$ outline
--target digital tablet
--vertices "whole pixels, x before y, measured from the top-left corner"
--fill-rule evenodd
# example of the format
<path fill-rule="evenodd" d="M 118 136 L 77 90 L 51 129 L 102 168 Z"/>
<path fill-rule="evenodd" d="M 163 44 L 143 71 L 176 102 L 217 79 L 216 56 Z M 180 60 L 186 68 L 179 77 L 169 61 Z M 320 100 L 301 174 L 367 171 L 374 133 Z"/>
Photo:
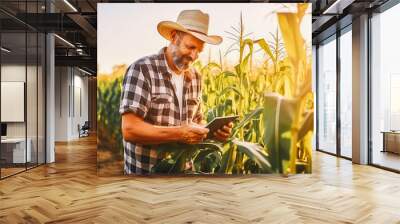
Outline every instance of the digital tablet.
<path fill-rule="evenodd" d="M 208 132 L 207 138 L 209 138 L 213 137 L 213 133 L 220 129 L 225 125 L 238 119 L 240 117 L 237 115 L 234 116 L 218 117 L 215 118 L 205 126 L 205 127 L 209 129 L 209 134 Z"/>

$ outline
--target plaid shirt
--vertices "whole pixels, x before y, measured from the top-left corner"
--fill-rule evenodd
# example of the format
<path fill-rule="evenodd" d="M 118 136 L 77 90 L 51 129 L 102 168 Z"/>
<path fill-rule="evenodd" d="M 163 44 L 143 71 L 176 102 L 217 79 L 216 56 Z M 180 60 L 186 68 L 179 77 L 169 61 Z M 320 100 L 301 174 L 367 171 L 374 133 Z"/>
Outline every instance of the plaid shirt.
<path fill-rule="evenodd" d="M 176 126 L 189 123 L 191 121 L 198 123 L 201 119 L 201 110 L 200 106 L 201 100 L 201 77 L 194 69 L 190 69 L 185 75 L 183 91 L 182 110 L 182 114 L 180 114 L 179 102 L 175 93 L 175 85 L 170 81 L 172 76 L 168 69 L 163 47 L 157 54 L 141 58 L 129 66 L 124 78 L 119 111 L 121 115 L 130 111 L 143 118 L 145 122 L 155 125 L 166 126 Z M 123 140 L 124 150 L 124 169 L 126 174 L 146 174 L 150 172 L 152 167 L 163 158 L 157 156 L 156 149 L 157 145 L 143 145 Z"/>

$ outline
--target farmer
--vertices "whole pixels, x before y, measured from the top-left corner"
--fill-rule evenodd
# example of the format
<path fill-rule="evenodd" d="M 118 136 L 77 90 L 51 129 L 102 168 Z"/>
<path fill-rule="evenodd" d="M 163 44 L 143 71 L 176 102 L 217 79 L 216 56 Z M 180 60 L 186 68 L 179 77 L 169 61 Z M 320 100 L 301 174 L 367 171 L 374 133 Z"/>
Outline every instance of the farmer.
<path fill-rule="evenodd" d="M 201 77 L 191 65 L 202 51 L 205 43 L 216 45 L 222 43 L 222 38 L 218 36 L 208 35 L 209 16 L 199 10 L 184 10 L 178 15 L 177 22 L 163 21 L 158 24 L 157 29 L 161 36 L 170 41 L 168 46 L 160 50 L 158 54 L 144 57 L 131 64 L 127 70 L 124 78 L 119 111 L 122 116 L 122 130 L 124 150 L 124 169 L 126 174 L 148 174 L 153 166 L 162 159 L 157 156 L 156 144 L 175 142 L 191 144 L 199 143 L 206 137 L 209 130 L 202 125 L 201 100 Z M 222 142 L 226 141 L 231 134 L 232 122 L 214 133 L 214 138 Z"/>

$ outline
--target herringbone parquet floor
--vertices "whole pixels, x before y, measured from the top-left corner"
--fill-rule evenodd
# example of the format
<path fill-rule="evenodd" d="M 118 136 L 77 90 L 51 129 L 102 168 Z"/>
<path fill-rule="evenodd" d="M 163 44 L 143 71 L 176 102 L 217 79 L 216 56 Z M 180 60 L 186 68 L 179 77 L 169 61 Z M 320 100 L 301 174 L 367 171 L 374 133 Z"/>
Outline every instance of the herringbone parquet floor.
<path fill-rule="evenodd" d="M 96 172 L 96 139 L 92 137 L 80 141 L 57 145 L 56 163 L 40 167 L 7 179 L 0 181 L 0 223 L 308 223 L 370 223 L 375 224 L 400 223 L 400 175 L 367 166 L 352 165 L 350 161 L 340 159 L 318 152 L 314 154 L 313 174 L 284 177 L 271 175 L 246 177 L 168 177 L 156 178 L 134 177 L 97 177 Z"/>

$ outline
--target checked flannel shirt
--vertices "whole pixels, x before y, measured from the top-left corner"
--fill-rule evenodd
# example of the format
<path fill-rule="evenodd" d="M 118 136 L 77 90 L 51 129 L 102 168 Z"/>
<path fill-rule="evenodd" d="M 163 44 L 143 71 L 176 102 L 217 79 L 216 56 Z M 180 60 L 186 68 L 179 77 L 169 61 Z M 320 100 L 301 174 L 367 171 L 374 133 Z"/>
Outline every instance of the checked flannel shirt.
<path fill-rule="evenodd" d="M 180 112 L 179 102 L 175 93 L 175 86 L 170 80 L 172 75 L 168 71 L 168 67 L 163 47 L 158 54 L 143 57 L 130 65 L 124 77 L 119 110 L 120 114 L 131 112 L 143 118 L 145 122 L 155 125 L 164 126 L 176 126 L 189 123 L 190 121 L 197 122 L 201 119 L 201 78 L 199 74 L 195 69 L 191 69 L 185 74 L 182 104 L 182 116 Z M 157 145 L 143 145 L 123 140 L 124 150 L 124 166 L 125 174 L 148 174 L 153 166 L 162 159 L 157 156 L 156 150 Z"/>

